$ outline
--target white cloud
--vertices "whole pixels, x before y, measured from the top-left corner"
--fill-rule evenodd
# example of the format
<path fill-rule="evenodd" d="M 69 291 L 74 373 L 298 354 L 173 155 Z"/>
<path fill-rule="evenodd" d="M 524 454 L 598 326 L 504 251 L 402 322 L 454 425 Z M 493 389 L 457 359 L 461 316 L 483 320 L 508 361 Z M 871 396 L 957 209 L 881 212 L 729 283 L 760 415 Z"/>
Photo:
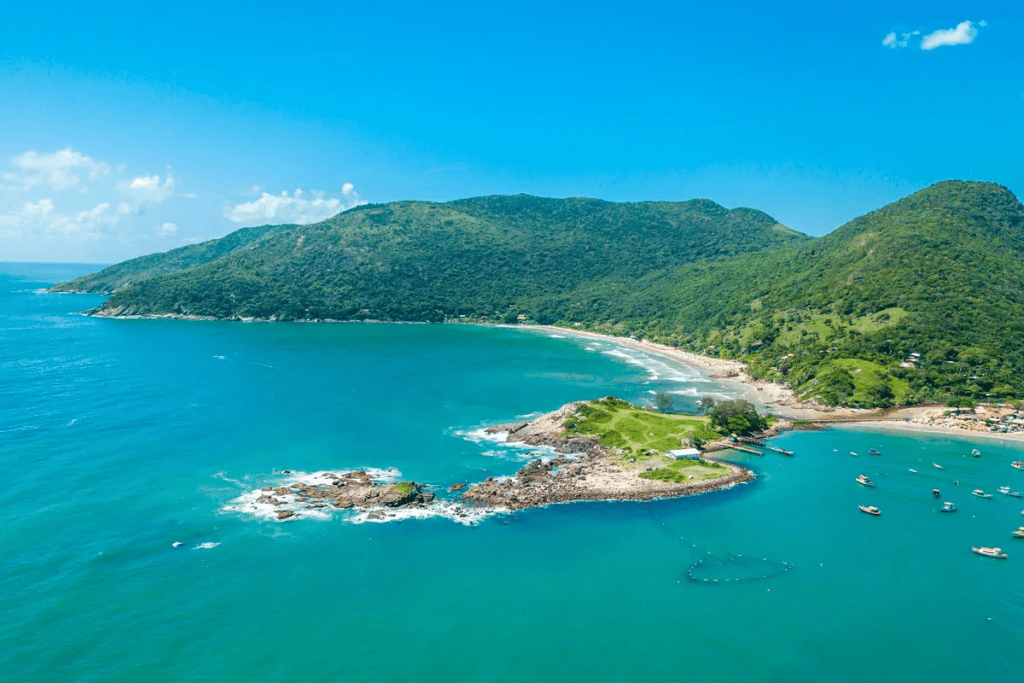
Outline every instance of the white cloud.
<path fill-rule="evenodd" d="M 306 224 L 322 221 L 341 212 L 366 203 L 362 201 L 351 183 L 344 183 L 340 198 L 326 198 L 323 192 L 309 191 L 309 198 L 301 189 L 297 189 L 291 197 L 286 191 L 277 196 L 264 192 L 259 199 L 237 205 L 225 210 L 225 216 L 233 222 L 253 225 L 273 222 Z"/>
<path fill-rule="evenodd" d="M 127 198 L 119 204 L 118 212 L 122 214 L 138 214 L 146 204 L 162 202 L 174 195 L 175 182 L 173 177 L 169 173 L 162 183 L 159 175 L 148 176 L 144 175 L 118 184 L 118 191 Z"/>
<path fill-rule="evenodd" d="M 81 173 L 93 179 L 110 174 L 111 168 L 107 163 L 99 162 L 68 147 L 53 153 L 39 153 L 31 150 L 15 157 L 11 161 L 12 171 L 3 173 L 1 177 L 6 185 L 1 189 L 10 190 L 15 189 L 26 190 L 36 187 L 44 186 L 58 190 L 76 186 L 81 182 Z"/>
<path fill-rule="evenodd" d="M 954 28 L 934 31 L 923 38 L 921 44 L 921 50 L 930 50 L 944 46 L 966 45 L 972 43 L 978 35 L 978 30 L 971 21 L 963 21 Z M 983 27 L 987 24 L 983 21 L 977 24 Z"/>
<path fill-rule="evenodd" d="M 143 219 L 135 217 L 177 195 L 175 179 L 170 169 L 164 174 L 126 174 L 124 167 L 99 161 L 69 147 L 65 149 L 43 153 L 32 150 L 5 158 L 6 168 L 0 168 L 0 234 L 4 256 L 20 260 L 85 260 L 110 261 L 167 246 L 167 240 L 181 239 L 175 219 L 166 208 L 161 214 Z"/>
<path fill-rule="evenodd" d="M 896 32 L 891 32 L 885 36 L 882 42 L 882 45 L 893 49 L 906 47 L 911 37 L 919 35 L 920 31 L 911 31 L 913 32 L 903 33 L 898 37 Z"/>
<path fill-rule="evenodd" d="M 36 202 L 25 202 L 21 208 L 0 216 L 0 225 L 6 232 L 24 237 L 29 236 L 47 236 L 74 235 L 96 237 L 106 231 L 106 226 L 116 223 L 119 218 L 110 211 L 110 203 L 103 202 L 91 208 L 71 214 L 63 214 L 56 211 L 51 199 L 42 199 Z"/>

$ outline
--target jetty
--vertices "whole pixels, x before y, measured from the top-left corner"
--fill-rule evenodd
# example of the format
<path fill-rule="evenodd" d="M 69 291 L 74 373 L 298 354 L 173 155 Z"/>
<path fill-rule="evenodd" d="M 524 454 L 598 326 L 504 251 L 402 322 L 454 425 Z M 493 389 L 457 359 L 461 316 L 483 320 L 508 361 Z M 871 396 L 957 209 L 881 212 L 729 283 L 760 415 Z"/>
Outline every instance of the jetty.
<path fill-rule="evenodd" d="M 794 451 L 792 451 L 764 444 L 763 440 L 752 437 L 744 437 L 738 436 L 730 439 L 730 441 L 739 442 L 752 446 L 755 446 L 760 449 L 767 450 L 791 457 L 795 455 Z M 762 455 L 764 454 L 759 452 L 758 455 Z"/>

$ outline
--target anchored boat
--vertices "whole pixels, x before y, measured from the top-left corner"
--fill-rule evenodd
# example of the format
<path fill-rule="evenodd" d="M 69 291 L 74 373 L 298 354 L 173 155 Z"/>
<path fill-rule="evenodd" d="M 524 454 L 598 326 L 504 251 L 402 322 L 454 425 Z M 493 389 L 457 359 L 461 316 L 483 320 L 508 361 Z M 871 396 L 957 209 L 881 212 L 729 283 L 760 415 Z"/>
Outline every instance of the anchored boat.
<path fill-rule="evenodd" d="M 980 457 L 981 453 L 978 449 L 972 449 L 971 454 L 974 457 Z"/>
<path fill-rule="evenodd" d="M 932 463 L 933 467 L 940 470 L 943 470 L 944 468 L 943 466 L 936 463 Z"/>
<path fill-rule="evenodd" d="M 1011 463 L 1011 467 L 1012 467 L 1019 470 L 1024 470 L 1024 461 L 1015 461 Z"/>
<path fill-rule="evenodd" d="M 1007 554 L 1002 552 L 1000 548 L 978 547 L 972 547 L 972 551 L 976 554 L 997 559 L 1007 559 Z"/>
<path fill-rule="evenodd" d="M 869 449 L 868 452 L 870 455 L 874 455 L 878 456 L 882 454 L 878 450 L 874 449 Z"/>
<path fill-rule="evenodd" d="M 991 499 L 993 494 L 988 494 L 980 489 L 976 489 L 971 492 L 974 496 L 985 499 Z"/>
<path fill-rule="evenodd" d="M 1024 527 L 1020 527 L 1019 529 L 1012 531 L 1012 536 L 1015 538 L 1024 538 Z"/>
<path fill-rule="evenodd" d="M 944 502 L 942 508 L 939 509 L 939 512 L 946 513 L 955 512 L 956 510 L 955 504 L 952 502 Z"/>
<path fill-rule="evenodd" d="M 866 506 L 858 505 L 859 509 L 863 512 L 875 516 L 879 516 L 881 513 L 877 507 L 873 506 Z"/>
<path fill-rule="evenodd" d="M 867 487 L 875 487 L 875 483 L 871 480 L 865 475 L 859 475 L 856 479 L 857 483 Z"/>
<path fill-rule="evenodd" d="M 1010 490 L 1010 487 L 1004 486 L 997 489 L 999 493 L 1013 497 L 1018 497 L 1016 498 L 1024 497 L 1021 492 L 1013 491 Z"/>

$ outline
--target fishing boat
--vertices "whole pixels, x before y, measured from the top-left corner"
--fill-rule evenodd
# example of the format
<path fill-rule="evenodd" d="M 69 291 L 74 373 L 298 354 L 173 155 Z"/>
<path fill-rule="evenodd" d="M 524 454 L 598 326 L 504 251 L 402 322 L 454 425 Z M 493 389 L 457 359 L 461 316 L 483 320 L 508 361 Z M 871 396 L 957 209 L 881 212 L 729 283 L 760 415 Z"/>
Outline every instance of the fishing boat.
<path fill-rule="evenodd" d="M 1019 470 L 1024 470 L 1024 461 L 1015 461 L 1011 463 L 1011 467 L 1012 467 Z"/>
<path fill-rule="evenodd" d="M 1012 531 L 1012 536 L 1015 538 L 1024 538 L 1024 527 L 1023 527 L 1016 530 Z"/>
<path fill-rule="evenodd" d="M 863 512 L 870 515 L 879 516 L 881 513 L 877 507 L 873 506 L 866 506 L 858 505 L 859 509 Z"/>
<path fill-rule="evenodd" d="M 955 504 L 952 502 L 944 502 L 942 508 L 941 507 L 938 512 L 947 513 L 955 512 L 956 510 Z"/>
<path fill-rule="evenodd" d="M 981 453 L 978 449 L 972 449 L 971 454 L 974 457 L 980 457 Z"/>
<path fill-rule="evenodd" d="M 1002 486 L 997 489 L 999 493 L 1013 497 L 1018 497 L 1019 499 L 1023 495 L 1019 492 L 1010 490 L 1010 487 L 1006 486 Z"/>
<path fill-rule="evenodd" d="M 972 547 L 972 551 L 976 554 L 997 559 L 1006 559 L 1008 554 L 1001 552 L 1001 548 L 977 547 Z"/>
<path fill-rule="evenodd" d="M 944 467 L 936 463 L 932 463 L 933 467 L 937 469 L 942 470 L 944 469 Z"/>
<path fill-rule="evenodd" d="M 865 475 L 860 475 L 856 477 L 857 483 L 867 487 L 874 487 L 876 484 Z"/>
<path fill-rule="evenodd" d="M 993 494 L 988 494 L 980 489 L 976 489 L 971 492 L 974 496 L 985 499 L 991 499 Z"/>
<path fill-rule="evenodd" d="M 878 456 L 882 454 L 878 450 L 874 449 L 869 449 L 868 452 L 870 455 L 874 455 Z"/>
<path fill-rule="evenodd" d="M 933 497 L 938 498 L 942 495 L 941 494 L 940 490 L 936 488 L 932 490 Z"/>

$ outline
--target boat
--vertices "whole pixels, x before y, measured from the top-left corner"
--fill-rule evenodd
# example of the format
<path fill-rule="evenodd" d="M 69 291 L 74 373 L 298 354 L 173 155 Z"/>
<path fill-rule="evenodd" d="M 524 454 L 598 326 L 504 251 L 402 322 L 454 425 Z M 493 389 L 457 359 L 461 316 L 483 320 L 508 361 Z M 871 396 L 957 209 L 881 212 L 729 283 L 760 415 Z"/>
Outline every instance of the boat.
<path fill-rule="evenodd" d="M 874 455 L 878 456 L 882 454 L 878 450 L 874 449 L 869 449 L 868 452 L 870 455 Z"/>
<path fill-rule="evenodd" d="M 918 473 L 917 469 L 909 468 L 909 472 L 914 473 Z"/>
<path fill-rule="evenodd" d="M 933 497 L 938 498 L 939 498 L 941 494 L 939 489 L 932 489 Z"/>
<path fill-rule="evenodd" d="M 933 467 L 937 469 L 942 470 L 944 469 L 944 467 L 936 463 L 932 463 Z"/>
<path fill-rule="evenodd" d="M 976 489 L 971 492 L 974 496 L 985 499 L 991 499 L 993 494 L 988 494 L 980 489 Z"/>
<path fill-rule="evenodd" d="M 851 451 L 850 454 L 851 455 L 855 457 L 857 457 L 858 454 L 855 452 Z"/>
<path fill-rule="evenodd" d="M 1008 554 L 1001 552 L 1001 548 L 977 547 L 972 547 L 972 551 L 976 554 L 997 559 L 1006 559 Z"/>
<path fill-rule="evenodd" d="M 998 492 L 1002 494 L 1007 495 L 1010 493 L 1010 487 L 1006 486 L 1002 486 L 997 489 Z"/>
<path fill-rule="evenodd" d="M 956 510 L 955 504 L 952 502 L 944 502 L 942 508 L 939 509 L 939 512 L 946 513 L 955 512 Z"/>
<path fill-rule="evenodd" d="M 1007 495 L 1012 496 L 1010 497 L 1020 498 L 1024 497 L 1024 496 L 1021 492 L 1015 491 L 1010 491 Z"/>
<path fill-rule="evenodd" d="M 1024 470 L 1024 461 L 1015 461 L 1011 463 L 1011 467 L 1012 467 L 1019 470 Z"/>
<path fill-rule="evenodd" d="M 870 515 L 879 516 L 881 513 L 877 507 L 873 506 L 866 506 L 858 505 L 859 509 L 863 512 Z"/>
<path fill-rule="evenodd" d="M 857 483 L 867 487 L 874 487 L 876 484 L 865 475 L 860 475 L 856 477 Z"/>
<path fill-rule="evenodd" d="M 981 453 L 978 449 L 972 449 L 971 454 L 974 457 L 980 457 Z"/>
<path fill-rule="evenodd" d="M 1024 538 L 1024 528 L 1012 531 L 1012 536 L 1015 538 Z"/>

